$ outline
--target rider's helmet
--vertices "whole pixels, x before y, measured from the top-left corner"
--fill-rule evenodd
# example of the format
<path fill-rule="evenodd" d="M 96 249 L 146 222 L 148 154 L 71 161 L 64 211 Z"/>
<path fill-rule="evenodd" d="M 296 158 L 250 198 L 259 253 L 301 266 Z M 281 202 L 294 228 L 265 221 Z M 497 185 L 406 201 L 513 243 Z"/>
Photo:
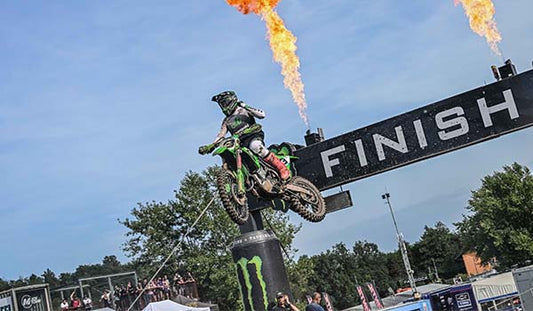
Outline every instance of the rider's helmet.
<path fill-rule="evenodd" d="M 212 101 L 217 102 L 220 107 L 225 115 L 228 116 L 232 114 L 234 112 L 238 105 L 239 100 L 238 99 L 237 95 L 232 91 L 225 91 L 223 92 L 218 94 L 212 97 Z"/>

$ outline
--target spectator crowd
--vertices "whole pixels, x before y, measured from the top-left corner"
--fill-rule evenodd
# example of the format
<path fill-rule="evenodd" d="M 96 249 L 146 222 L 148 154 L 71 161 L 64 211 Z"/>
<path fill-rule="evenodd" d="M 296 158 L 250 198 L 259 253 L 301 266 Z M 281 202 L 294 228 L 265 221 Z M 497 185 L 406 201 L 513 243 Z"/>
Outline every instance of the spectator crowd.
<path fill-rule="evenodd" d="M 76 296 L 76 291 L 73 291 L 70 296 L 70 303 L 66 300 L 68 299 L 63 299 L 60 305 L 60 307 L 62 311 L 74 310 L 92 310 L 93 306 L 92 305 L 92 300 L 89 296 L 85 296 L 81 299 Z"/>
<path fill-rule="evenodd" d="M 194 299 L 198 299 L 197 283 L 189 271 L 185 278 L 178 273 L 176 273 L 171 280 L 166 275 L 150 281 L 146 279 L 134 285 L 131 281 L 126 284 L 116 284 L 113 289 L 104 289 L 99 300 L 99 307 L 105 308 L 105 307 L 121 311 L 126 311 L 131 304 L 135 302 L 135 310 L 143 310 L 149 303 L 173 298 L 179 295 Z M 92 310 L 93 306 L 93 302 L 90 298 L 86 296 L 80 299 L 76 296 L 76 290 L 70 296 L 70 302 L 65 299 L 61 302 L 60 307 L 62 311 L 83 310 Z"/>

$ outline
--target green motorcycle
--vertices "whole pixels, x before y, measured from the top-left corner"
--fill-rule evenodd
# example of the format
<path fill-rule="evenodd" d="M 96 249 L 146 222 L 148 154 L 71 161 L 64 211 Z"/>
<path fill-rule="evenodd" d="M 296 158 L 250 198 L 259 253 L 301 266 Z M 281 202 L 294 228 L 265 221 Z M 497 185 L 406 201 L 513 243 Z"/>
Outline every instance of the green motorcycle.
<path fill-rule="evenodd" d="M 250 214 L 247 206 L 247 193 L 263 200 L 283 199 L 289 208 L 297 213 L 305 219 L 312 222 L 320 222 L 325 216 L 325 202 L 319 190 L 311 182 L 304 178 L 296 175 L 296 170 L 290 161 L 297 158 L 292 155 L 291 145 L 284 143 L 279 146 L 269 148 L 287 167 L 291 173 L 291 178 L 287 181 L 283 182 L 275 169 L 247 148 L 240 145 L 239 135 L 235 135 L 216 142 L 208 151 L 221 157 L 223 162 L 222 168 L 218 174 L 216 180 L 218 192 L 223 205 L 231 219 L 239 225 L 245 224 Z"/>

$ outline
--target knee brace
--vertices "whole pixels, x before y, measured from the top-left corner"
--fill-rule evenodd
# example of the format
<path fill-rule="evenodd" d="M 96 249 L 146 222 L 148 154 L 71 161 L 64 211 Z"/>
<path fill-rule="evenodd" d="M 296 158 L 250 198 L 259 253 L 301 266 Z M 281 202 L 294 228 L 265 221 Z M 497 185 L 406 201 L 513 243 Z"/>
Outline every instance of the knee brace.
<path fill-rule="evenodd" d="M 264 145 L 264 144 L 261 139 L 256 139 L 258 138 L 251 140 L 249 147 L 255 154 L 263 158 L 267 156 L 269 152 L 267 148 Z"/>

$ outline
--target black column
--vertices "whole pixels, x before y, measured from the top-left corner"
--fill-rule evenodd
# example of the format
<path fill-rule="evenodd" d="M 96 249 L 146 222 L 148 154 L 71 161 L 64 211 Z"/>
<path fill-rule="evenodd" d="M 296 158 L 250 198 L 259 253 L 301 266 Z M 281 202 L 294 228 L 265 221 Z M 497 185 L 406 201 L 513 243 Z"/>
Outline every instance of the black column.
<path fill-rule="evenodd" d="M 259 230 L 250 232 L 244 233 L 240 236 L 236 238 L 231 249 L 232 254 L 236 267 L 238 279 L 240 285 L 243 301 L 245 311 L 269 311 L 275 300 L 276 293 L 281 291 L 290 294 L 290 290 L 279 241 L 271 231 Z"/>

